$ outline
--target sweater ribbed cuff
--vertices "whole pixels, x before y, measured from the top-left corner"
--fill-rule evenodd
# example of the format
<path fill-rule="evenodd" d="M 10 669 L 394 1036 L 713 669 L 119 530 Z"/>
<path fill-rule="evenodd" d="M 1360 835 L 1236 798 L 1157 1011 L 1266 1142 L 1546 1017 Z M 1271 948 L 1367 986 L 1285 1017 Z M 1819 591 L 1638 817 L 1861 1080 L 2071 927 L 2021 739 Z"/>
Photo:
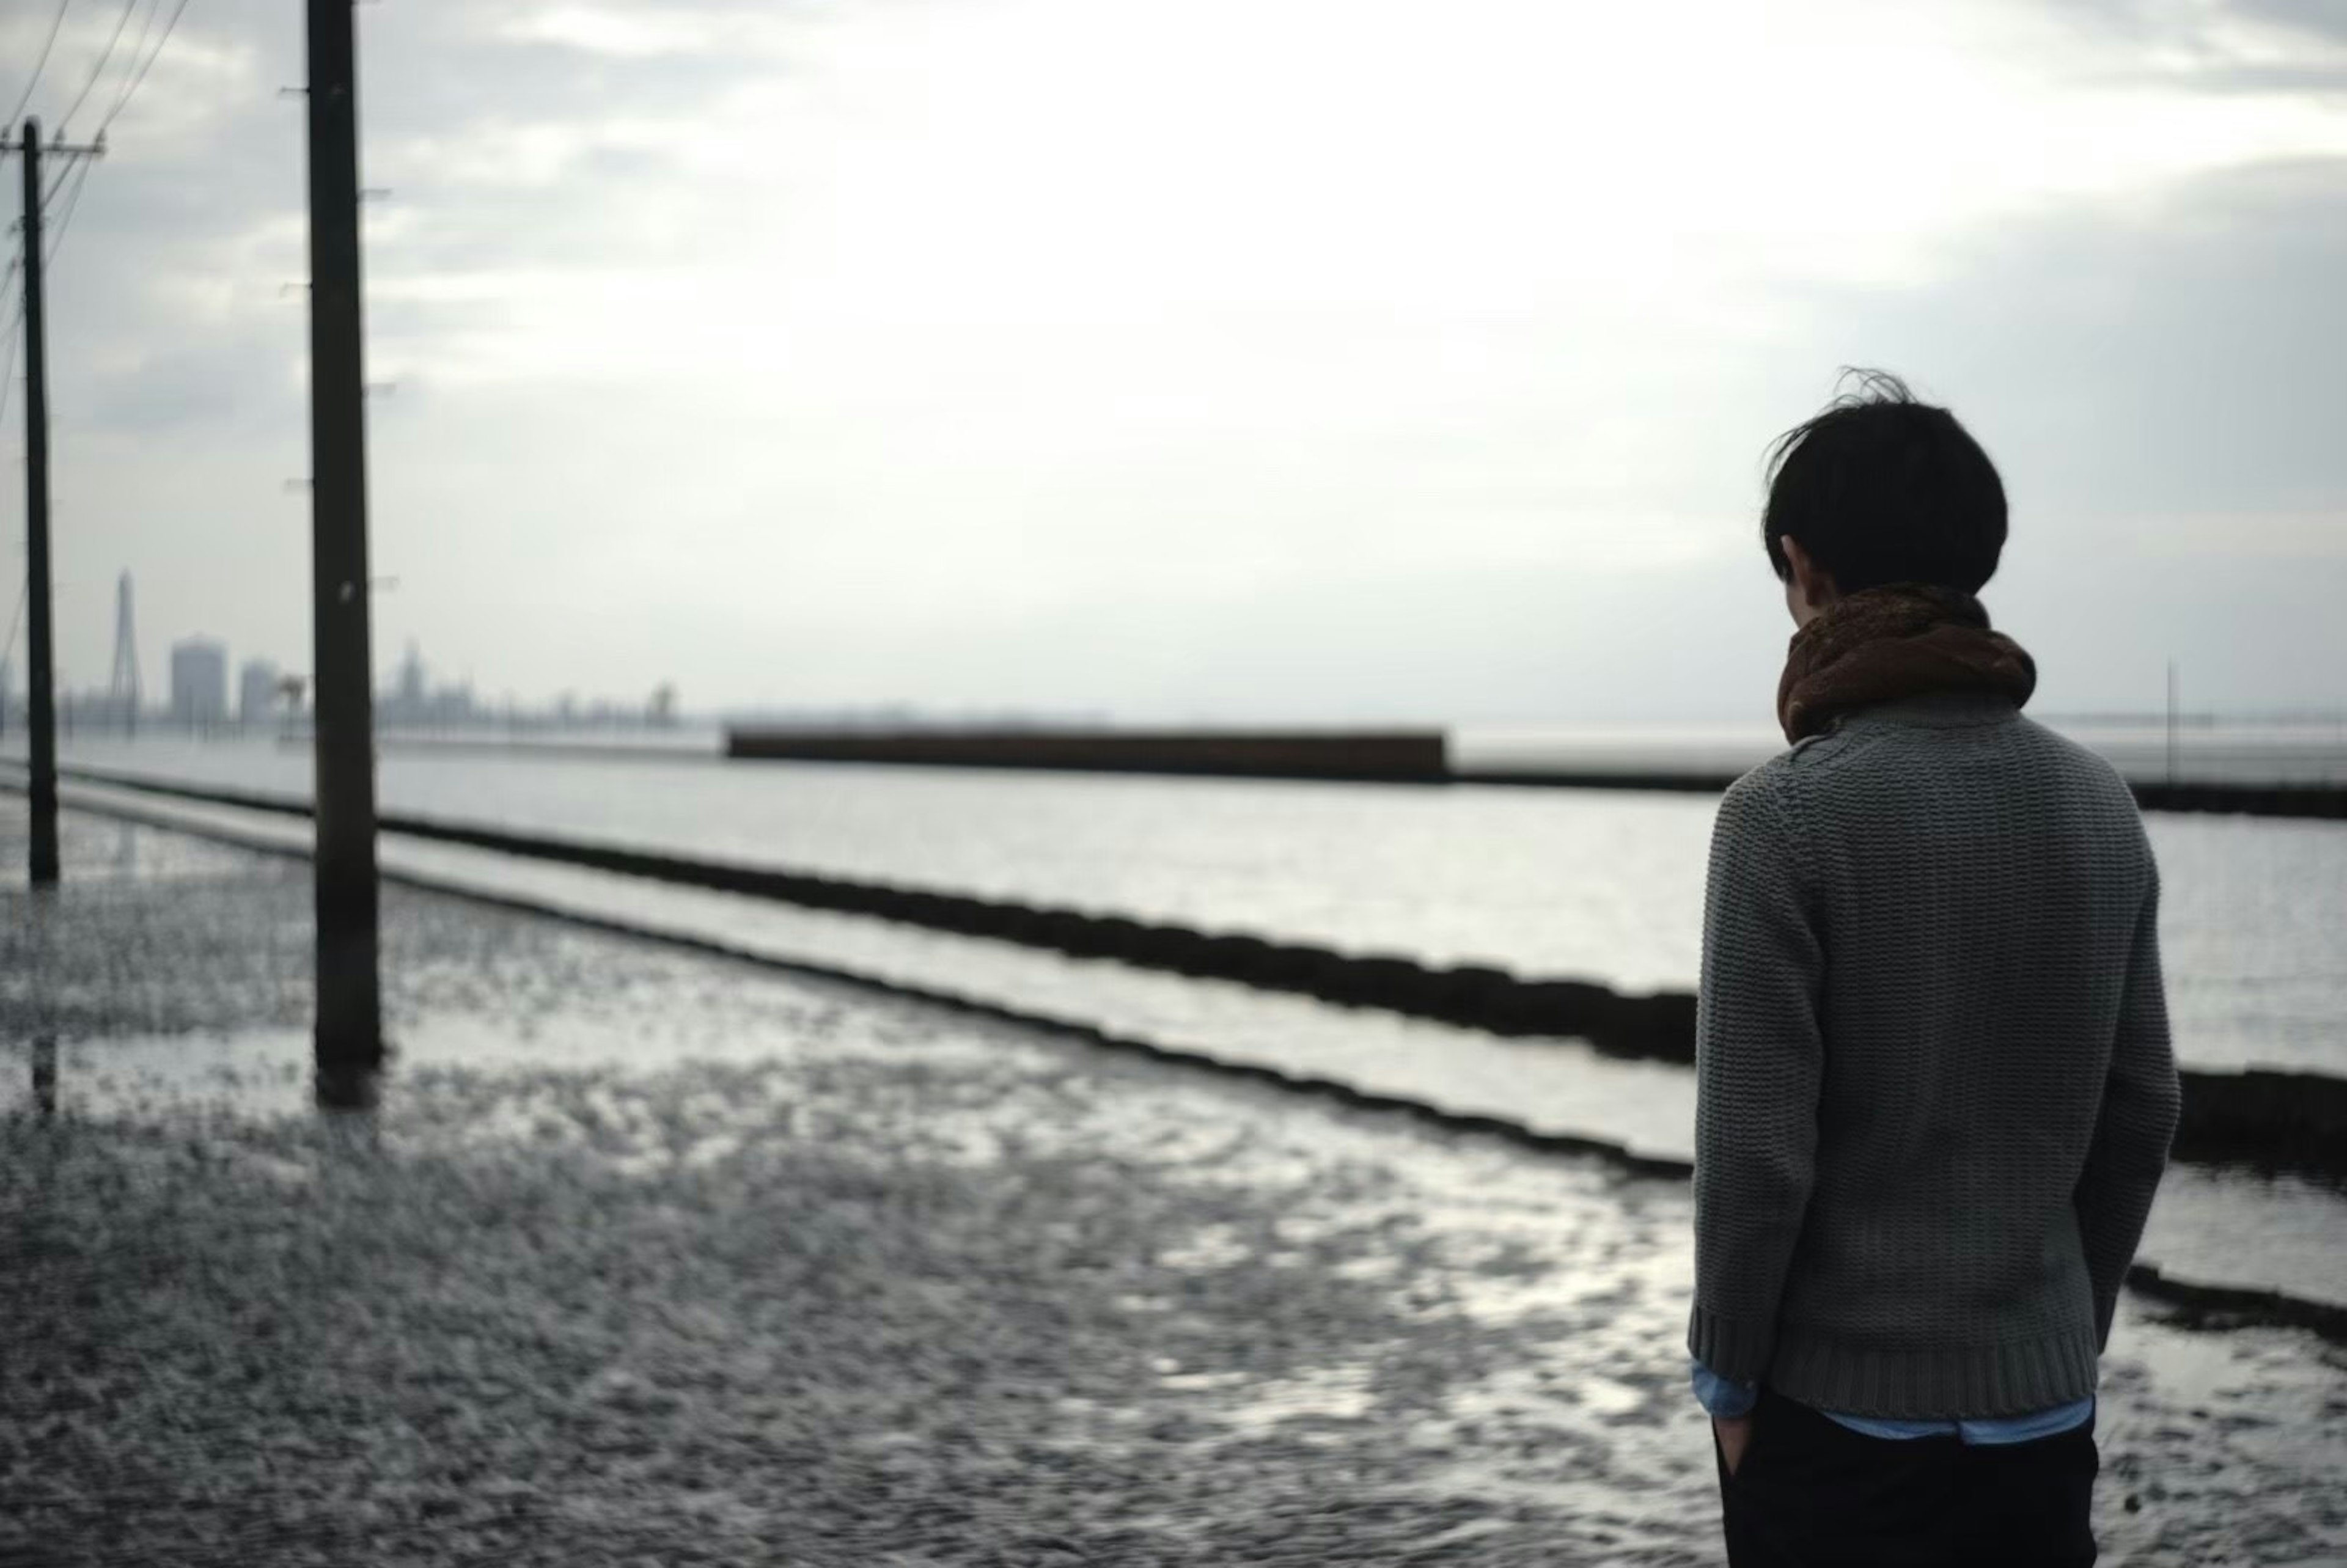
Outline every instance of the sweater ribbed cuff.
<path fill-rule="evenodd" d="M 1736 1382 L 1758 1382 L 1764 1377 L 1773 1348 L 1775 1327 L 1724 1317 L 1708 1311 L 1698 1303 L 1692 1307 L 1687 1342 L 1690 1353 L 1720 1378 Z"/>

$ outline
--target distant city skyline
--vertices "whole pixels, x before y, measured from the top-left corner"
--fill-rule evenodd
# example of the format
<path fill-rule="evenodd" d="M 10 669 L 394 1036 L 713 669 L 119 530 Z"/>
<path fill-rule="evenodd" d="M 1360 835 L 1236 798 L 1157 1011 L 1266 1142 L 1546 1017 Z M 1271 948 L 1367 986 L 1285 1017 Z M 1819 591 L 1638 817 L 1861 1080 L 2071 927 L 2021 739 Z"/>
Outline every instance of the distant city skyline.
<path fill-rule="evenodd" d="M 528 699 L 509 691 L 482 698 L 472 677 L 437 679 L 413 639 L 387 668 L 378 660 L 374 715 L 379 727 L 488 725 L 520 718 L 559 724 L 766 719 L 787 723 L 903 723 L 1000 722 L 1096 726 L 1140 722 L 1101 708 L 1021 708 L 998 703 L 928 703 L 887 697 L 856 702 L 731 702 L 688 706 L 672 682 L 655 682 L 641 697 L 582 692 L 573 686 Z M 220 639 L 199 633 L 167 638 L 170 684 L 159 701 L 149 692 L 137 710 L 143 718 L 191 723 L 179 678 L 180 654 L 194 648 L 217 651 L 217 673 L 207 665 L 206 690 L 217 692 L 192 723 L 248 724 L 263 710 L 272 721 L 305 711 L 307 674 L 268 657 L 241 654 Z M 2179 704 L 2178 718 L 2186 723 L 2347 725 L 2347 696 L 2334 701 L 2215 705 L 2204 701 Z M 2077 724 L 2161 721 L 2167 710 L 2157 704 L 2055 709 L 2040 702 L 2033 710 L 2039 717 Z M 1663 729 L 1674 724 L 1766 725 L 1774 720 L 1747 714 L 1704 720 L 1655 716 L 1640 720 L 1532 718 L 1517 723 L 1612 728 L 1625 723 Z M 58 696 L 72 701 L 86 722 L 107 723 L 110 693 L 106 683 L 88 683 L 60 669 Z M 0 699 L 15 712 L 23 697 L 16 661 L 0 656 Z M 228 702 L 228 671 L 236 670 L 237 701 Z M 277 694 L 265 704 L 254 700 L 265 689 Z M 1443 727 L 1477 722 L 1436 720 Z"/>
<path fill-rule="evenodd" d="M 57 692 L 87 723 L 119 723 L 125 708 L 143 721 L 206 727 L 270 722 L 303 712 L 309 676 L 268 656 L 241 653 L 221 638 L 199 632 L 165 636 L 167 659 L 154 662 L 139 652 L 132 674 L 159 664 L 168 678 L 163 690 L 139 689 L 133 702 L 123 702 L 114 688 L 117 676 L 93 683 L 61 667 L 56 672 Z M 477 695 L 471 678 L 436 681 L 417 644 L 411 641 L 394 667 L 377 671 L 376 720 L 381 726 L 488 723 L 519 715 L 548 719 L 673 721 L 680 712 L 674 684 L 657 682 L 638 697 L 623 697 L 567 690 L 533 702 L 507 692 L 486 701 Z M 0 656 L 0 700 L 21 702 L 16 663 Z M 128 603 L 133 573 L 119 579 L 118 615 Z"/>
<path fill-rule="evenodd" d="M 1964 417 L 2005 471 L 2014 533 L 1988 608 L 2038 659 L 2045 709 L 2158 711 L 2171 657 L 2194 708 L 2323 707 L 2347 695 L 2347 466 L 2331 370 L 2347 316 L 2347 13 L 2298 0 L 1788 0 L 1598 8 L 1468 0 L 1440 9 L 1225 0 L 972 0 L 951 7 L 407 1 L 361 12 L 371 343 L 374 538 L 379 684 L 412 638 L 501 698 L 680 688 L 696 711 L 763 705 L 1105 711 L 1126 722 L 1766 722 L 1788 627 L 1756 537 L 1763 447 L 1829 396 L 1840 364 L 1884 364 Z M 51 282 L 58 664 L 77 685 L 105 674 L 114 572 L 138 573 L 149 670 L 175 628 L 200 627 L 296 671 L 309 664 L 302 128 L 275 90 L 302 77 L 299 11 L 267 0 L 195 5 L 93 170 Z M 56 45 L 66 65 L 96 58 L 112 18 L 73 6 Z M 48 16 L 20 6 L 0 18 L 0 56 L 35 53 Z M 0 533 L 15 538 L 22 497 L 0 485 Z"/>

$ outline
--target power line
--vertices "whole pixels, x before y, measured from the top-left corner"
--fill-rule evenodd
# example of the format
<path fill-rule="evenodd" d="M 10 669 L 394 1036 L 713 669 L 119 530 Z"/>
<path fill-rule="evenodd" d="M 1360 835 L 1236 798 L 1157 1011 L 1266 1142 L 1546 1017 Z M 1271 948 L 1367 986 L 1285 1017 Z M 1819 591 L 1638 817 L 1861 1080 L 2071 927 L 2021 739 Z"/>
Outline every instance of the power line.
<path fill-rule="evenodd" d="M 76 209 L 93 159 L 78 156 L 50 188 L 42 203 L 44 217 L 68 177 L 75 181 L 43 251 L 44 265 L 53 261 Z M 5 365 L 0 367 L 0 419 L 4 419 L 13 386 L 13 373 L 24 319 L 21 297 L 9 320 Z M 0 292 L 4 292 L 15 279 L 25 259 L 21 240 L 15 254 L 12 256 L 5 272 L 0 272 Z"/>
<path fill-rule="evenodd" d="M 131 66 L 125 72 L 122 89 L 118 91 L 101 125 L 101 128 L 113 118 L 128 97 L 131 79 L 137 69 L 137 62 L 146 51 L 157 20 L 160 14 L 161 0 L 149 0 L 140 34 L 134 42 L 130 54 Z"/>
<path fill-rule="evenodd" d="M 9 327 L 5 368 L 0 368 L 0 419 L 5 419 L 9 395 L 13 389 L 13 375 L 23 318 L 20 307 Z"/>
<path fill-rule="evenodd" d="M 0 644 L 0 665 L 6 665 L 12 657 L 18 631 L 29 595 L 30 577 L 29 570 L 20 581 L 20 594 L 5 642 Z M 21 325 L 22 317 L 20 310 L 9 333 L 6 365 L 0 372 L 0 419 L 5 419 L 7 395 L 13 384 L 13 372 L 18 336 L 16 327 Z M 5 719 L 8 695 L 5 686 L 0 684 L 0 721 Z M 18 258 L 12 258 L 9 277 L 13 279 Z M 0 291 L 5 291 L 6 282 L 0 280 Z"/>
<path fill-rule="evenodd" d="M 0 663 L 5 663 L 13 651 L 29 592 L 29 577 L 20 584 L 20 595 L 6 642 L 0 645 Z M 5 689 L 0 689 L 0 704 L 5 704 L 7 696 Z"/>
<path fill-rule="evenodd" d="M 153 48 L 138 67 L 136 74 L 98 127 L 97 135 L 102 136 L 118 114 L 126 107 L 143 83 L 149 71 L 163 51 L 187 6 L 189 0 L 178 0 L 169 18 Z M 160 0 L 156 1 L 159 9 Z"/>
<path fill-rule="evenodd" d="M 9 323 L 5 367 L 0 367 L 0 422 L 5 422 L 6 407 L 13 386 L 13 374 L 23 321 L 21 296 Z M 12 257 L 5 274 L 0 276 L 0 293 L 5 293 L 9 283 L 13 282 L 23 260 L 21 242 L 17 254 Z"/>
<path fill-rule="evenodd" d="M 42 255 L 43 265 L 47 265 L 55 257 L 76 210 L 94 159 L 86 157 L 76 159 L 78 166 L 75 173 L 73 189 L 67 196 L 63 211 L 56 222 L 55 233 L 50 237 Z"/>
<path fill-rule="evenodd" d="M 47 39 L 22 95 L 8 118 L 7 125 L 13 127 L 19 123 L 44 71 L 71 0 L 60 0 Z"/>
<path fill-rule="evenodd" d="M 109 62 L 138 0 L 127 0 L 125 5 L 106 46 L 72 104 L 57 120 L 58 134 L 63 134 L 69 124 L 72 115 L 79 110 Z"/>

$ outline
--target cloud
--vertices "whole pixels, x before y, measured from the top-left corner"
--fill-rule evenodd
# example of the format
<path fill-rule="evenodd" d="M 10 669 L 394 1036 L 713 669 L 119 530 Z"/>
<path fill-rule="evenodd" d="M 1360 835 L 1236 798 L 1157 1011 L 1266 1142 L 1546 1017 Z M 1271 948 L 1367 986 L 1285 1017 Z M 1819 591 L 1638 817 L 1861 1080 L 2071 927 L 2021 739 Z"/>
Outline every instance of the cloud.
<path fill-rule="evenodd" d="M 2280 160 L 2192 178 L 2125 200 L 2066 207 L 1972 236 L 1929 285 L 1902 291 L 1803 291 L 1799 297 L 1813 335 L 1834 345 L 1841 360 L 1909 366 L 1962 407 L 1976 410 L 1981 433 L 2007 468 L 2018 506 L 2075 513 L 2308 511 L 2347 504 L 2347 457 L 2337 436 L 2337 345 L 2347 344 L 2347 294 L 2329 282 L 2347 274 L 2347 158 Z"/>
<path fill-rule="evenodd" d="M 2141 548 L 2148 554 L 2220 559 L 2234 562 L 2347 563 L 2347 507 L 2325 512 L 2208 513 L 2176 516 L 2148 515 L 2136 520 Z"/>
<path fill-rule="evenodd" d="M 2347 275 L 2347 159 L 2285 159 L 2190 178 L 2121 200 L 2065 207 L 1971 236 L 1930 285 L 1902 291 L 1802 291 L 1797 335 L 1836 363 L 1880 364 L 1913 373 L 1922 393 L 1951 405 L 2000 463 L 2013 503 L 2013 538 L 1989 600 L 2046 671 L 2045 703 L 2055 709 L 2157 703 L 2158 672 L 2171 655 L 2186 664 L 2198 700 L 2239 709 L 2337 702 L 2347 658 L 2347 621 L 2326 608 L 2347 597 L 2347 449 L 2337 440 L 2339 348 L 2347 345 L 2347 300 L 2330 280 Z"/>
<path fill-rule="evenodd" d="M 2347 121 L 2302 91 L 2213 90 L 2222 71 L 2327 60 L 2315 6 L 2074 5 L 2068 44 L 2020 63 L 1993 46 L 2036 11 L 1788 2 L 1767 26 L 1734 3 L 1602 16 L 1507 0 L 1465 0 L 1435 28 L 1406 7 L 991 1 L 672 6 L 404 0 L 362 10 L 367 207 L 370 374 L 399 384 L 370 410 L 381 634 L 494 689 L 636 691 L 674 677 L 696 701 L 912 698 L 1262 716 L 1764 712 L 1783 619 L 1752 527 L 1762 446 L 1825 396 L 1840 363 L 1886 363 L 1953 402 L 2008 470 L 2019 532 L 2006 593 L 2075 705 L 2094 705 L 2172 636 L 2246 641 L 2336 573 L 2322 531 L 2347 498 L 2321 377 L 2347 328 L 2333 277 L 2347 274 Z M 298 8 L 258 0 L 193 5 L 86 194 L 53 295 L 66 665 L 103 669 L 113 572 L 136 569 L 149 642 L 203 628 L 298 669 L 306 642 L 305 467 L 302 116 Z M 2280 677 L 2312 691 L 2347 654 L 2313 626 Z M 2084 616 L 2057 609 L 2097 571 L 2127 591 Z"/>
<path fill-rule="evenodd" d="M 2099 74 L 2191 92 L 2335 100 L 2347 95 L 2347 10 L 2329 0 L 2055 0 L 2055 11 L 2080 25 L 2096 42 L 2119 55 L 2116 65 L 2106 56 L 2096 68 Z"/>

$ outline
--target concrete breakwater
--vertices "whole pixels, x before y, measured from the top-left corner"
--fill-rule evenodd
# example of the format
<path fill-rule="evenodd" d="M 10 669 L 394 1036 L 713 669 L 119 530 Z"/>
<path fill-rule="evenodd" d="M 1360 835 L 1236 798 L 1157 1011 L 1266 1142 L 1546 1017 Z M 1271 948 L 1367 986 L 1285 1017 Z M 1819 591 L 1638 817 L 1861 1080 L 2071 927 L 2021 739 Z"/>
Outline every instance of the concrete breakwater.
<path fill-rule="evenodd" d="M 1331 780 L 1439 783 L 1446 778 L 1446 738 L 1440 731 L 1329 732 L 1149 732 L 1053 730 L 848 732 L 736 729 L 726 732 L 726 754 L 733 758 Z"/>
<path fill-rule="evenodd" d="M 1693 1066 L 1696 998 L 1686 992 L 1624 993 L 1592 980 L 1522 978 L 1491 967 L 1436 967 L 1399 954 L 1357 955 L 1243 934 L 1216 933 L 1120 917 L 703 859 L 393 815 L 382 819 L 384 831 L 515 856 L 977 937 L 1151 969 L 1298 994 L 1341 1006 L 1373 1008 L 1510 1037 L 1575 1037 L 1607 1055 Z M 2347 1080 L 2311 1072 L 2186 1071 L 2184 1109 L 2175 1149 L 2179 1159 L 2347 1176 Z M 174 784 L 93 770 L 68 769 L 70 777 L 153 794 L 282 815 L 309 815 L 304 801 L 245 792 Z"/>

